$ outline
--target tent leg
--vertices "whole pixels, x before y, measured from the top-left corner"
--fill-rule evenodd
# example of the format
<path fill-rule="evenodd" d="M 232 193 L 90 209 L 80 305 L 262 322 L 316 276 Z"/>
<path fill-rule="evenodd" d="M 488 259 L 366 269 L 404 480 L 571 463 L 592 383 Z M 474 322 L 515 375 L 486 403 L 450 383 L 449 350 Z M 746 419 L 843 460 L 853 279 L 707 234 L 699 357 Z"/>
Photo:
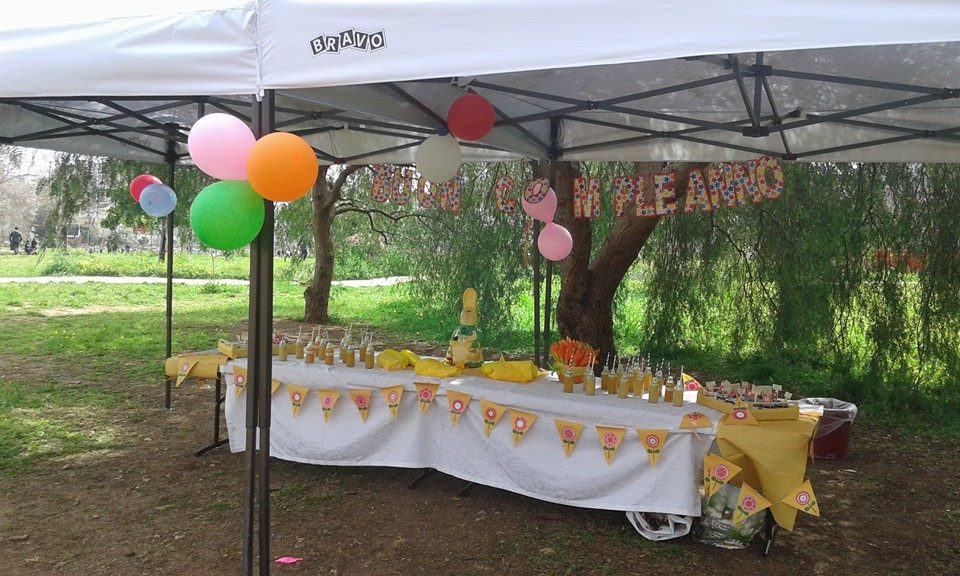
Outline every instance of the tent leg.
<path fill-rule="evenodd" d="M 541 277 L 540 273 L 541 255 L 539 251 L 536 247 L 536 239 L 539 235 L 541 229 L 541 225 L 539 221 L 534 218 L 532 229 L 534 240 L 532 245 L 533 257 L 533 290 L 534 330 L 533 336 L 534 342 L 534 362 L 539 367 L 544 366 L 541 362 L 540 353 L 540 291 Z"/>
<path fill-rule="evenodd" d="M 542 355 L 545 363 L 549 363 L 551 342 L 551 317 L 552 295 L 553 267 L 553 262 L 547 259 L 546 266 L 545 289 L 544 322 L 543 323 L 543 350 Z"/>
<path fill-rule="evenodd" d="M 165 297 L 166 311 L 165 358 L 170 358 L 172 354 L 172 327 L 173 305 L 173 248 L 174 226 L 174 214 L 172 211 L 166 218 L 166 293 Z M 166 158 L 168 171 L 167 178 L 167 185 L 171 188 L 175 188 L 176 144 L 172 134 L 176 128 L 167 127 L 169 136 L 166 142 Z M 171 381 L 166 379 L 164 408 L 169 411 L 171 407 Z"/>

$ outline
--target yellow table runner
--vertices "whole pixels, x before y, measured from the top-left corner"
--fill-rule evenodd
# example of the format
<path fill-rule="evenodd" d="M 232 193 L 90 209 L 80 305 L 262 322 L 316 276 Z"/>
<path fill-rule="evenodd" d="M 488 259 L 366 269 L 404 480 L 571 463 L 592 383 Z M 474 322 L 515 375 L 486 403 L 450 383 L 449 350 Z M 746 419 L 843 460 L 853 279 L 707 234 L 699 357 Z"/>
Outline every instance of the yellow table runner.
<path fill-rule="evenodd" d="M 726 424 L 729 415 L 720 418 L 717 433 L 717 442 L 722 456 L 743 469 L 739 480 L 759 489 L 763 496 L 772 502 L 771 510 L 777 523 L 786 530 L 792 530 L 798 510 L 780 501 L 805 480 L 806 465 L 817 420 L 815 416 L 801 414 L 798 420 L 760 421 L 757 426 Z"/>

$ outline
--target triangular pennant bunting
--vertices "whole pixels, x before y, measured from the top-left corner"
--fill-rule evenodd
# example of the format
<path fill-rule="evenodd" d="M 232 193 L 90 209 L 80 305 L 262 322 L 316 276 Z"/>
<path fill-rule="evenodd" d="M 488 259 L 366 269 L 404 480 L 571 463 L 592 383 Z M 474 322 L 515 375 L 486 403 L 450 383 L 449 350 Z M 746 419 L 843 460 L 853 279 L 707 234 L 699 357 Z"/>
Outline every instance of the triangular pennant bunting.
<path fill-rule="evenodd" d="M 460 417 L 465 411 L 472 397 L 471 395 L 460 392 L 454 391 L 447 389 L 447 395 L 450 412 L 451 424 L 456 427 Z"/>
<path fill-rule="evenodd" d="M 572 453 L 579 438 L 581 432 L 583 428 L 583 424 L 570 421 L 560 420 L 555 420 L 555 426 L 560 437 L 565 455 L 569 457 Z"/>
<path fill-rule="evenodd" d="M 704 458 L 704 488 L 706 496 L 708 499 L 719 490 L 722 485 L 728 482 L 741 471 L 740 467 L 715 454 L 707 454 Z"/>
<path fill-rule="evenodd" d="M 669 431 L 666 429 L 636 429 L 637 434 L 643 444 L 648 456 L 651 465 L 655 467 L 664 448 L 667 435 Z"/>
<path fill-rule="evenodd" d="M 417 396 L 421 413 L 424 413 L 428 410 L 436 396 L 440 384 L 432 383 L 415 383 L 417 391 Z"/>
<path fill-rule="evenodd" d="M 176 387 L 179 387 L 185 379 L 189 377 L 189 375 L 193 368 L 200 360 L 188 360 L 184 359 L 179 366 L 176 383 Z"/>
<path fill-rule="evenodd" d="M 516 410 L 510 410 L 510 419 L 512 423 L 512 429 L 513 445 L 516 446 L 521 442 L 524 436 L 534 423 L 537 418 L 535 414 Z"/>
<path fill-rule="evenodd" d="M 340 395 L 339 391 L 329 390 L 318 390 L 317 392 L 320 397 L 322 411 L 325 422 L 329 421 L 333 409 Z"/>
<path fill-rule="evenodd" d="M 733 517 L 733 524 L 738 525 L 748 518 L 761 511 L 771 506 L 771 502 L 766 499 L 746 483 L 742 483 L 741 489 L 736 510 Z"/>
<path fill-rule="evenodd" d="M 597 431 L 604 458 L 608 465 L 611 465 L 617 450 L 623 439 L 627 429 L 612 427 L 596 426 Z"/>
<path fill-rule="evenodd" d="M 291 402 L 292 415 L 295 417 L 298 413 L 305 402 L 309 391 L 308 387 L 296 385 L 288 384 L 287 389 Z"/>
<path fill-rule="evenodd" d="M 381 389 L 381 394 L 387 405 L 393 418 L 397 416 L 404 388 L 403 384 Z"/>
<path fill-rule="evenodd" d="M 247 372 L 245 368 L 238 367 L 234 367 L 233 372 L 233 379 L 235 387 L 235 394 L 238 398 L 245 388 L 247 381 Z"/>
<path fill-rule="evenodd" d="M 697 390 L 701 388 L 700 383 L 696 379 L 689 375 L 685 373 L 681 373 L 681 377 L 684 390 Z"/>
<path fill-rule="evenodd" d="M 272 378 L 271 383 L 271 395 L 275 393 L 283 382 L 280 381 Z"/>
<path fill-rule="evenodd" d="M 504 407 L 494 403 L 482 399 L 481 404 L 481 410 L 483 418 L 485 436 L 489 437 L 493 429 L 501 419 L 505 411 Z"/>
<path fill-rule="evenodd" d="M 358 411 L 360 417 L 363 422 L 366 423 L 370 405 L 371 390 L 352 390 L 348 392 Z"/>
<path fill-rule="evenodd" d="M 781 500 L 782 502 L 803 512 L 818 517 L 820 516 L 819 505 L 809 480 L 806 481 Z"/>

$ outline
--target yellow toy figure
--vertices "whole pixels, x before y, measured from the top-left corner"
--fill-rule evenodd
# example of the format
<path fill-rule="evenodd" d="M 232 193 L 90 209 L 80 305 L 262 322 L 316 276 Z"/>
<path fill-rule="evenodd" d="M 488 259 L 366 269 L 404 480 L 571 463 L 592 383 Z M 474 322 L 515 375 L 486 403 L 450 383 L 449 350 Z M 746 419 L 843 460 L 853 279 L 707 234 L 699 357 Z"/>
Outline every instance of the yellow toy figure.
<path fill-rule="evenodd" d="M 452 366 L 474 368 L 481 366 L 483 362 L 483 353 L 480 338 L 480 332 L 477 326 L 477 292 L 472 288 L 467 288 L 463 295 L 463 305 L 460 317 L 460 325 L 452 334 L 445 361 Z"/>

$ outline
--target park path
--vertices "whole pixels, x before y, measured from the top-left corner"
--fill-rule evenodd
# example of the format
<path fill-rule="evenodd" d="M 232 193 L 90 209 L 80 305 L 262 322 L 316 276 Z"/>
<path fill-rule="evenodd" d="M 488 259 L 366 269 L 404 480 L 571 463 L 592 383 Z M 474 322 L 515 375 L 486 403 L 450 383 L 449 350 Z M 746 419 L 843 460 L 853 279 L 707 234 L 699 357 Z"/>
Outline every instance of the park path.
<path fill-rule="evenodd" d="M 0 277 L 0 284 L 7 283 L 31 283 L 38 284 L 71 283 L 142 284 L 166 284 L 166 278 L 160 277 L 120 277 L 98 276 L 39 276 L 37 277 Z M 337 280 L 332 282 L 333 285 L 349 287 L 365 287 L 388 286 L 411 281 L 412 277 L 404 276 L 389 277 L 358 280 Z M 233 279 L 197 279 L 173 278 L 174 284 L 194 285 L 204 285 L 212 283 L 223 285 L 230 285 L 245 286 L 249 284 L 249 280 Z"/>

